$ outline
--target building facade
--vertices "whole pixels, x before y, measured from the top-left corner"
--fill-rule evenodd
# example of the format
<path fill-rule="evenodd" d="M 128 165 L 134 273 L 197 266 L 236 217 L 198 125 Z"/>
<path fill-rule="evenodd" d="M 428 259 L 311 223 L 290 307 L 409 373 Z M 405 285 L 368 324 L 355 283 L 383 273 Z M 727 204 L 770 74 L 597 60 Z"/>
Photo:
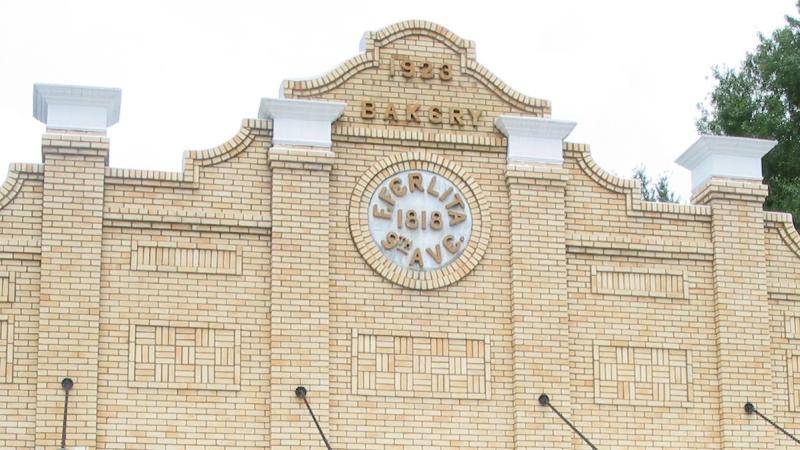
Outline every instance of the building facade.
<path fill-rule="evenodd" d="M 106 128 L 118 120 L 119 90 L 38 84 L 34 90 L 34 115 L 48 126 L 42 140 L 42 164 L 13 164 L 0 195 L 0 449 L 59 449 L 64 408 L 63 377 L 75 381 L 69 396 L 68 447 L 95 449 L 319 449 L 324 445 L 295 387 L 301 386 L 334 449 L 585 448 L 579 437 L 539 398 L 542 393 L 599 448 L 685 449 L 690 448 L 789 448 L 793 443 L 743 406 L 748 401 L 787 428 L 800 430 L 800 238 L 789 215 L 764 211 L 760 159 L 775 142 L 703 136 L 678 160 L 694 175 L 691 205 L 642 202 L 638 182 L 615 177 L 593 163 L 588 146 L 564 141 L 575 124 L 550 119 L 550 103 L 515 92 L 475 60 L 475 45 L 432 23 L 411 20 L 365 34 L 360 54 L 319 79 L 283 82 L 281 98 L 263 99 L 257 119 L 245 119 L 237 136 L 214 149 L 186 152 L 181 173 L 109 168 Z"/>

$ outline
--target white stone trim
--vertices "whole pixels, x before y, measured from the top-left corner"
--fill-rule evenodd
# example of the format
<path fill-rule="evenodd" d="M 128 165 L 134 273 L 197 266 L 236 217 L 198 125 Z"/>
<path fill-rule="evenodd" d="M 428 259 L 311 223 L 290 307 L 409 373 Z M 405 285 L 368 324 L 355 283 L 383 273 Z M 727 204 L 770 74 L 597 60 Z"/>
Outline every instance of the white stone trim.
<path fill-rule="evenodd" d="M 46 124 L 48 130 L 71 130 L 97 132 L 105 133 L 106 129 L 118 122 L 121 104 L 121 89 L 115 88 L 46 84 L 36 83 L 33 88 L 33 114 L 36 119 Z"/>
<path fill-rule="evenodd" d="M 508 115 L 501 115 L 495 119 L 495 125 L 508 139 L 508 146 L 507 161 L 512 162 L 531 162 L 563 165 L 563 141 L 572 131 L 576 125 L 576 122 L 561 121 L 532 117 Z"/>
<path fill-rule="evenodd" d="M 712 177 L 762 181 L 762 175 L 761 158 L 776 145 L 778 141 L 761 139 L 707 135 L 703 135 L 680 156 L 676 159 L 676 163 L 691 171 L 692 181 L 692 192 L 698 192 L 700 187 Z"/>
<path fill-rule="evenodd" d="M 258 116 L 261 119 L 273 119 L 273 145 L 297 145 L 330 148 L 332 144 L 331 139 L 331 124 L 342 115 L 347 103 L 338 102 L 311 100 L 262 98 Z"/>

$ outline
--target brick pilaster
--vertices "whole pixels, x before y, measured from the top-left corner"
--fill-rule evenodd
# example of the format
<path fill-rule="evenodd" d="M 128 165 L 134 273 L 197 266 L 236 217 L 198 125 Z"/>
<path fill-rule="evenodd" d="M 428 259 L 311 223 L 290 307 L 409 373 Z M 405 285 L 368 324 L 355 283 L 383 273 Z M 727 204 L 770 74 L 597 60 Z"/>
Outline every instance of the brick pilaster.
<path fill-rule="evenodd" d="M 506 170 L 510 199 L 512 284 L 511 282 L 512 314 L 514 425 L 515 449 L 554 448 L 572 448 L 572 431 L 548 408 L 539 405 L 538 396 L 546 392 L 561 411 L 569 416 L 569 343 L 565 232 L 565 188 L 567 173 L 560 165 L 540 164 L 510 164 Z"/>
<path fill-rule="evenodd" d="M 752 401 L 763 413 L 772 414 L 769 308 L 766 282 L 767 276 L 766 269 L 763 202 L 768 190 L 759 181 L 736 181 L 725 179 L 711 179 L 696 196 L 695 203 L 711 205 L 712 211 L 712 238 L 714 251 L 713 266 L 721 423 L 720 430 L 723 448 L 773 448 L 776 431 L 756 415 L 746 416 L 743 407 L 746 401 Z"/>
<path fill-rule="evenodd" d="M 272 173 L 272 272 L 271 307 L 271 379 L 270 444 L 272 449 L 323 449 L 322 440 L 303 403 L 295 397 L 294 389 L 301 384 L 308 389 L 308 398 L 324 430 L 329 437 L 329 272 L 329 174 L 334 155 L 330 150 L 273 147 L 268 154 Z"/>
<path fill-rule="evenodd" d="M 109 144 L 108 138 L 92 135 L 62 135 L 48 134 L 43 137 L 44 182 L 41 251 L 41 290 L 39 310 L 36 449 L 59 448 L 61 435 L 64 395 L 60 383 L 63 377 L 71 377 L 75 384 L 70 396 L 67 447 L 83 446 L 96 449 L 97 374 L 98 337 L 104 174 Z"/>

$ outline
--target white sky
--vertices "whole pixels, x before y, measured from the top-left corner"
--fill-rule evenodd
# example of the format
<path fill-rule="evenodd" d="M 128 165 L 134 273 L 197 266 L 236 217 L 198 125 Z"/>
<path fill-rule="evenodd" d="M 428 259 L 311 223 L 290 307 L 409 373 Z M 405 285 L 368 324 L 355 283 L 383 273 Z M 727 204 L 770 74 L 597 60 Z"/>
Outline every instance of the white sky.
<path fill-rule="evenodd" d="M 118 1 L 5 1 L 0 4 L 0 181 L 10 162 L 41 162 L 40 138 L 45 126 L 32 118 L 32 84 L 38 82 L 122 87 L 121 121 L 109 130 L 111 166 L 179 171 L 183 149 L 208 149 L 234 136 L 243 118 L 256 117 L 260 97 L 277 96 L 280 80 L 310 78 L 357 54 L 361 34 L 407 18 L 431 20 L 476 43 L 478 61 L 521 93 L 553 101 L 553 118 L 578 122 L 568 141 L 590 143 L 594 157 L 605 169 L 629 177 L 633 166 L 643 162 L 653 174 L 669 173 L 674 187 L 686 201 L 689 196 L 689 173 L 672 162 L 697 138 L 694 123 L 699 114 L 696 106 L 712 88 L 711 66 L 717 64 L 738 65 L 746 51 L 756 48 L 758 32 L 768 33 L 785 23 L 784 14 L 798 15 L 794 0 L 548 1 L 333 1 L 274 2 L 229 0 L 216 2 Z"/>

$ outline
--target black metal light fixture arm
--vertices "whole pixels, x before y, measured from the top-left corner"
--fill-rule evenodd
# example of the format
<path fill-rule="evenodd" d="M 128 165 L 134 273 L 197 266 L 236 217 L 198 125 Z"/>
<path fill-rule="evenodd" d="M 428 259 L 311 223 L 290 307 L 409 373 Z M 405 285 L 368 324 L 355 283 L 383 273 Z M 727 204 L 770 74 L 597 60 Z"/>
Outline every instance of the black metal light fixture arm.
<path fill-rule="evenodd" d="M 65 393 L 64 406 L 63 418 L 62 427 L 61 450 L 66 450 L 67 430 L 68 403 L 69 399 L 69 392 L 73 387 L 74 383 L 71 378 L 64 378 L 61 382 L 61 386 Z"/>
<path fill-rule="evenodd" d="M 543 406 L 547 406 L 573 430 L 587 445 L 594 450 L 597 450 L 597 447 L 589 441 L 589 439 L 582 433 L 563 415 L 551 404 L 550 399 L 548 395 L 543 393 L 538 398 L 539 403 Z"/>
<path fill-rule="evenodd" d="M 800 444 L 800 440 L 789 432 L 767 417 L 757 410 L 754 404 L 750 402 L 745 402 L 744 409 L 747 414 L 756 414 L 778 430 L 787 436 L 795 442 Z"/>
<path fill-rule="evenodd" d="M 308 391 L 304 386 L 298 386 L 295 390 L 295 395 L 299 398 L 303 400 L 318 430 L 328 450 L 333 450 L 329 443 L 314 413 L 307 399 L 307 395 Z"/>

